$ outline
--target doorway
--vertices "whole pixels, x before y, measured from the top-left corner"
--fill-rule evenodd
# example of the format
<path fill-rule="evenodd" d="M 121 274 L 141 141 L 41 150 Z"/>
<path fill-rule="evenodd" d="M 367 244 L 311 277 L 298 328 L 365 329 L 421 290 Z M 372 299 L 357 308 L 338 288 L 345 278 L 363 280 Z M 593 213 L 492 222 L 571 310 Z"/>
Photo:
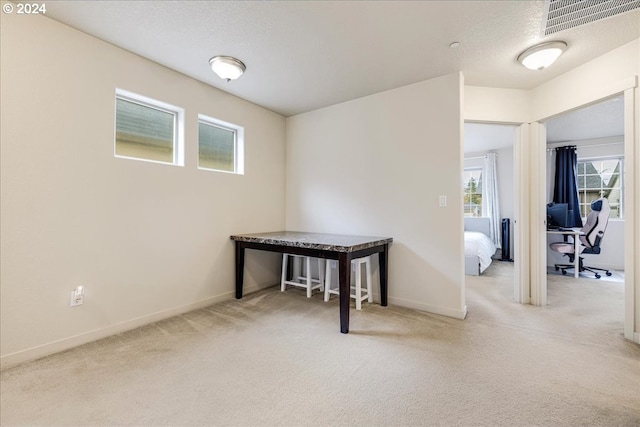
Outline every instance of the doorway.
<path fill-rule="evenodd" d="M 485 175 L 485 162 L 489 153 L 495 154 L 498 215 L 499 229 L 493 228 L 497 236 L 491 236 L 498 247 L 489 266 L 479 272 L 474 264 L 470 269 L 469 264 L 473 262 L 473 257 L 467 254 L 471 248 L 465 247 L 465 282 L 470 275 L 489 276 L 496 273 L 502 277 L 508 275 L 510 281 L 514 282 L 514 246 L 515 234 L 513 230 L 515 219 L 515 203 L 518 193 L 515 188 L 514 181 L 514 154 L 517 126 L 513 124 L 504 124 L 473 122 L 464 122 L 464 151 L 463 174 L 464 214 L 466 223 L 468 218 L 488 216 L 483 207 L 482 199 L 488 197 Z M 514 299 L 516 295 L 517 284 L 514 288 Z"/>
<path fill-rule="evenodd" d="M 547 184 L 543 188 L 545 202 L 552 202 L 554 196 L 555 166 L 555 152 L 569 149 L 575 152 L 577 158 L 576 169 L 580 216 L 584 219 L 591 211 L 590 202 L 601 197 L 607 198 L 611 209 L 607 225 L 600 244 L 600 253 L 596 255 L 584 255 L 584 264 L 610 270 L 611 276 L 588 271 L 580 272 L 579 278 L 573 278 L 575 271 L 571 268 L 564 278 L 561 269 L 555 270 L 557 264 L 568 264 L 567 257 L 548 249 L 550 243 L 563 237 L 547 233 L 541 266 L 539 286 L 549 305 L 565 305 L 584 310 L 586 305 L 593 318 L 608 318 L 614 323 L 625 325 L 624 312 L 625 302 L 625 221 L 624 174 L 625 152 L 624 96 L 619 94 L 580 108 L 551 117 L 543 122 L 546 132 L 546 160 L 542 166 L 547 170 L 543 177 Z"/>

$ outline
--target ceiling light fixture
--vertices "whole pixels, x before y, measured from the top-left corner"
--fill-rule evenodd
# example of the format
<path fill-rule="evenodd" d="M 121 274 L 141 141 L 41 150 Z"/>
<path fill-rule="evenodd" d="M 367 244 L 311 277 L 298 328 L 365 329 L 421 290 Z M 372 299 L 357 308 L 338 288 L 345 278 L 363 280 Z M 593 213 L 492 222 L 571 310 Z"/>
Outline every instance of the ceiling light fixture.
<path fill-rule="evenodd" d="M 518 56 L 517 60 L 527 68 L 534 70 L 543 70 L 552 64 L 564 51 L 567 47 L 566 43 L 562 41 L 550 41 L 552 42 L 547 42 L 536 45 L 524 51 Z"/>
<path fill-rule="evenodd" d="M 215 56 L 208 61 L 213 71 L 221 78 L 227 81 L 234 80 L 240 77 L 246 69 L 245 63 L 235 58 L 228 56 Z"/>

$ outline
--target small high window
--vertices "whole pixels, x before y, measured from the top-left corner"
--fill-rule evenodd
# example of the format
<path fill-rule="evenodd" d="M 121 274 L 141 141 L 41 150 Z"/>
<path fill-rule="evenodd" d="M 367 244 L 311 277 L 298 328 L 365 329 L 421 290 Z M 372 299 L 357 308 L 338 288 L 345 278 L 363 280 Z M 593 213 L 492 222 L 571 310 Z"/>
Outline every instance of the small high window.
<path fill-rule="evenodd" d="M 205 116 L 199 114 L 198 133 L 198 144 L 199 148 L 198 163 L 198 168 L 203 169 L 212 170 L 243 174 L 244 170 L 243 163 L 243 128 L 238 126 Z"/>
<path fill-rule="evenodd" d="M 182 134 L 183 112 L 181 108 L 122 90 L 116 90 L 115 138 L 115 156 L 120 157 L 177 165 L 183 166 L 183 153 Z"/>

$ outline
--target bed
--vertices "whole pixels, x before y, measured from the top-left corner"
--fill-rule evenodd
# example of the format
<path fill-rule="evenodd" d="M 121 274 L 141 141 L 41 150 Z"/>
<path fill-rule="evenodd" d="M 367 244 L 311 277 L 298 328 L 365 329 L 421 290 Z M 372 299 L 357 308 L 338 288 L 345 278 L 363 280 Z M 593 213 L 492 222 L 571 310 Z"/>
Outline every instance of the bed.
<path fill-rule="evenodd" d="M 487 217 L 464 217 L 464 224 L 465 262 L 465 274 L 477 276 L 484 272 L 491 263 L 497 248 L 490 238 L 490 219 Z"/>

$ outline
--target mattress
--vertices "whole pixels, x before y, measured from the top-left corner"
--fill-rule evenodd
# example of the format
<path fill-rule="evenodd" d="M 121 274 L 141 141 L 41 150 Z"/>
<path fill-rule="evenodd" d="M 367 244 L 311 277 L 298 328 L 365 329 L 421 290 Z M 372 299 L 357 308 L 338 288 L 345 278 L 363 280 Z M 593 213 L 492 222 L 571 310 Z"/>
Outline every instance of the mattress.
<path fill-rule="evenodd" d="M 492 262 L 492 256 L 496 253 L 497 248 L 490 238 L 484 233 L 473 231 L 464 231 L 465 253 L 465 258 L 477 256 L 480 268 L 480 273 L 484 271 Z"/>

